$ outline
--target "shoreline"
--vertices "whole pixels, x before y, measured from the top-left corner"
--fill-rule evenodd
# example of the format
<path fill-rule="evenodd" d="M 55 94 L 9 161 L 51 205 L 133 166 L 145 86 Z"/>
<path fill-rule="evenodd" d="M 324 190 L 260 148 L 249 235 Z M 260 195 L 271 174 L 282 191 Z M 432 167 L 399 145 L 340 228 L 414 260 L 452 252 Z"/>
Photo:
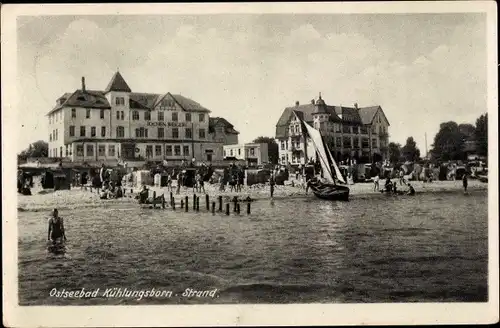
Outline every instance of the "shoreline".
<path fill-rule="evenodd" d="M 55 208 L 61 209 L 106 207 L 120 205 L 138 205 L 134 197 L 140 188 L 126 187 L 125 195 L 122 199 L 101 200 L 95 191 L 85 190 L 74 188 L 70 190 L 50 191 L 32 188 L 33 196 L 18 196 L 17 212 L 34 212 L 49 211 Z M 227 191 L 219 192 L 217 184 L 212 185 L 206 184 L 205 188 L 211 202 L 216 200 L 218 196 L 223 196 L 224 202 L 235 196 L 242 199 L 248 196 L 254 201 L 270 200 L 269 185 L 262 185 L 254 188 L 245 186 L 240 193 Z M 423 193 L 463 193 L 462 181 L 435 181 L 431 183 L 425 183 L 417 181 L 412 181 L 417 195 Z M 307 198 L 316 199 L 310 190 L 307 195 L 302 187 L 283 186 L 276 186 L 273 199 L 278 201 L 286 199 L 303 199 Z M 349 186 L 351 202 L 357 198 L 376 197 L 388 197 L 386 195 L 373 191 L 373 183 L 359 183 Z M 469 180 L 468 191 L 488 190 L 488 184 L 475 180 Z M 157 196 L 165 195 L 168 200 L 170 192 L 166 187 L 160 187 L 150 186 L 150 197 L 155 190 Z M 181 198 L 193 195 L 192 188 L 182 189 L 179 195 L 175 195 L 175 187 L 173 193 L 178 206 Z M 204 202 L 204 193 L 195 193 L 201 197 L 200 202 Z M 405 186 L 400 186 L 400 190 L 406 190 Z M 134 189 L 134 194 L 130 194 L 130 189 Z"/>

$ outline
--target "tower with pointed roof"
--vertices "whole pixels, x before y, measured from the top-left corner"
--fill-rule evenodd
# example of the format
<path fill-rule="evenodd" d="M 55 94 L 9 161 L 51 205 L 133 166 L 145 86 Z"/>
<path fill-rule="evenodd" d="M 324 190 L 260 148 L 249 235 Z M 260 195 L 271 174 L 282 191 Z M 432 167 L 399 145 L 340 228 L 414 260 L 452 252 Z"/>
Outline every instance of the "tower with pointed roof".
<path fill-rule="evenodd" d="M 129 105 L 131 89 L 119 71 L 117 70 L 111 79 L 104 91 L 104 94 L 108 101 L 111 106 L 111 117 L 116 118 L 120 118 L 120 121 L 129 121 L 130 111 Z M 118 138 L 118 131 L 115 129 L 111 129 L 111 137 Z M 131 132 L 126 129 L 125 128 L 123 137 L 129 137 Z"/>
<path fill-rule="evenodd" d="M 330 119 L 330 114 L 327 109 L 327 106 L 325 102 L 322 98 L 321 95 L 321 91 L 319 94 L 319 98 L 314 104 L 315 108 L 312 114 L 313 120 L 313 126 L 323 132 L 327 129 L 327 125 Z"/>

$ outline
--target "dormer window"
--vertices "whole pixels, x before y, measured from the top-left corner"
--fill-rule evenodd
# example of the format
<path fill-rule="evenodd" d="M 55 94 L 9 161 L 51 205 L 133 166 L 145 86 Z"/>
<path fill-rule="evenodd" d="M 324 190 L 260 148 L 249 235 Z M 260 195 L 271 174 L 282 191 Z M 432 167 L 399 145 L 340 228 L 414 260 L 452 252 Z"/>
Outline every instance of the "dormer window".
<path fill-rule="evenodd" d="M 77 109 L 73 108 L 71 110 L 71 116 L 72 118 L 76 118 L 76 110 Z"/>
<path fill-rule="evenodd" d="M 125 98 L 123 97 L 116 97 L 115 100 L 115 104 L 118 105 L 125 105 Z"/>

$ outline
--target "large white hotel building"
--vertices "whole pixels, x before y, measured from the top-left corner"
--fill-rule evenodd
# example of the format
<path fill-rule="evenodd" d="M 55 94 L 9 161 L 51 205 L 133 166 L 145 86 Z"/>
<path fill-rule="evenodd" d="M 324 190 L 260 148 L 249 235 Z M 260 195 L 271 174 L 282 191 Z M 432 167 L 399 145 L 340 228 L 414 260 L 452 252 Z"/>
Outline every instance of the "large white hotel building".
<path fill-rule="evenodd" d="M 217 161 L 223 159 L 223 144 L 238 143 L 238 131 L 219 123 L 227 121 L 209 117 L 210 111 L 191 99 L 168 92 L 164 94 L 138 93 L 132 91 L 120 73 L 116 72 L 104 91 L 87 90 L 83 76 L 81 89 L 62 95 L 57 101 L 56 107 L 47 114 L 49 123 L 49 157 L 68 158 L 73 161 L 102 162 L 122 160 L 127 161 L 135 161 L 190 160 L 194 158 L 199 161 Z"/>

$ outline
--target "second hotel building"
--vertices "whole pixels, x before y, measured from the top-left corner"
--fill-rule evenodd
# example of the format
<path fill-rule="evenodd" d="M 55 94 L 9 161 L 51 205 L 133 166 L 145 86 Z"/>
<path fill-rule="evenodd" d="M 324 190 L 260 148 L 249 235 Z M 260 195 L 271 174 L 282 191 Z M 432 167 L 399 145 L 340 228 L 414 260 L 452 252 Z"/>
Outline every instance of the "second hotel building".
<path fill-rule="evenodd" d="M 66 93 L 58 99 L 56 107 L 48 113 L 49 127 L 49 157 L 68 158 L 74 161 L 98 161 L 103 162 L 115 160 L 190 160 L 194 158 L 199 161 L 214 161 L 223 159 L 223 144 L 221 136 L 209 126 L 209 110 L 189 98 L 169 93 L 162 94 L 140 93 L 133 93 L 120 73 L 116 72 L 104 91 L 86 90 L 84 77 L 81 88 L 72 93 Z"/>

